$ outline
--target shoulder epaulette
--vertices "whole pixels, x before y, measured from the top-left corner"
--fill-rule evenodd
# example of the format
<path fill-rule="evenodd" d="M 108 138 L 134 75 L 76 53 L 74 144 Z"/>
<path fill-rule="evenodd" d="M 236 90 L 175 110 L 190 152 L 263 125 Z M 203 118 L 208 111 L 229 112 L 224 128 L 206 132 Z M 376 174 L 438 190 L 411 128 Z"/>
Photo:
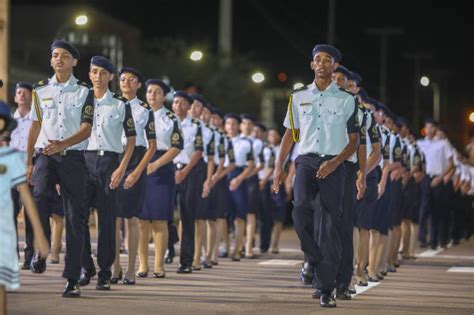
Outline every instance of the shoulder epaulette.
<path fill-rule="evenodd" d="M 140 102 L 140 105 L 145 108 L 148 109 L 150 109 L 150 106 L 145 102 Z"/>
<path fill-rule="evenodd" d="M 49 79 L 45 79 L 43 80 L 42 80 L 34 84 L 33 88 L 37 89 L 38 88 L 45 86 L 49 83 Z"/>
<path fill-rule="evenodd" d="M 194 123 L 198 125 L 202 124 L 201 123 L 199 119 L 192 118 L 192 123 Z"/>
<path fill-rule="evenodd" d="M 169 118 L 173 120 L 177 119 L 176 115 L 172 112 L 168 110 L 167 110 L 166 114 Z"/>
<path fill-rule="evenodd" d="M 113 94 L 113 98 L 117 99 L 123 102 L 127 102 L 129 101 L 122 96 L 117 94 Z"/>
<path fill-rule="evenodd" d="M 348 94 L 354 97 L 357 95 L 347 90 L 340 87 L 339 86 L 339 90 Z"/>
<path fill-rule="evenodd" d="M 306 85 L 302 87 L 294 90 L 290 93 L 293 94 L 294 94 L 308 89 L 308 85 L 307 87 Z"/>
<path fill-rule="evenodd" d="M 81 80 L 79 80 L 78 79 L 77 84 L 85 87 L 89 89 L 92 87 L 86 82 Z"/>

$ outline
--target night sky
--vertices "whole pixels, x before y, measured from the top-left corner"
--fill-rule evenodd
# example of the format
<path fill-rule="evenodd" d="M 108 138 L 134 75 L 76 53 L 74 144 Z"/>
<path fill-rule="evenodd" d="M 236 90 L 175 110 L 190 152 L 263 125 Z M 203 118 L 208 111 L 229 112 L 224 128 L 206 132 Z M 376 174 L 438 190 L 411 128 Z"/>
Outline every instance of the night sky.
<path fill-rule="evenodd" d="M 370 96 L 379 97 L 378 85 L 380 54 L 380 37 L 365 33 L 367 28 L 384 27 L 403 28 L 404 35 L 395 35 L 389 39 L 388 70 L 388 105 L 397 113 L 403 113 L 410 118 L 414 95 L 414 62 L 404 57 L 406 53 L 422 52 L 430 55 L 430 59 L 421 61 L 421 72 L 429 76 L 440 84 L 443 121 L 448 122 L 459 119 L 458 114 L 461 110 L 474 109 L 474 95 L 473 82 L 470 75 L 474 69 L 474 43 L 472 36 L 474 21 L 465 1 L 347 1 L 337 0 L 336 27 L 336 45 L 343 53 L 342 64 L 362 75 L 364 80 L 363 84 Z M 328 1 L 234 0 L 234 30 L 233 47 L 235 53 L 249 56 L 267 76 L 266 87 L 291 86 L 297 81 L 309 82 L 314 78 L 309 66 L 311 49 L 315 44 L 326 42 L 327 32 Z M 141 30 L 143 39 L 158 37 L 173 37 L 188 40 L 190 44 L 206 42 L 215 50 L 217 45 L 218 0 L 188 1 L 181 0 L 123 1 L 102 0 L 98 1 L 75 0 L 71 4 L 87 4 L 134 25 Z M 432 97 L 431 89 L 419 86 L 420 100 L 424 116 L 431 115 Z M 288 73 L 288 81 L 282 84 L 276 80 L 277 73 L 282 71 Z M 12 0 L 13 7 L 17 4 L 38 4 L 36 0 Z M 60 0 L 40 1 L 45 4 L 67 4 Z"/>

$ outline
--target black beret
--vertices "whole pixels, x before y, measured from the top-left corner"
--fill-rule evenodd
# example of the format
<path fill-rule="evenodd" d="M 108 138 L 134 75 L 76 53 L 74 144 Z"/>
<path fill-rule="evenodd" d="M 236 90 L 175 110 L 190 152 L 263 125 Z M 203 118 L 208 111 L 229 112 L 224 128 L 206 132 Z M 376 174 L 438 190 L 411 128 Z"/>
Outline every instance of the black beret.
<path fill-rule="evenodd" d="M 399 116 L 396 121 L 396 124 L 401 128 L 402 126 L 406 126 L 409 127 L 409 124 L 408 119 L 404 118 L 406 117 Z"/>
<path fill-rule="evenodd" d="M 255 117 L 249 114 L 245 113 L 244 113 L 240 115 L 241 120 L 248 119 L 246 120 L 251 120 L 254 124 L 256 120 L 256 118 Z"/>
<path fill-rule="evenodd" d="M 239 115 L 235 113 L 229 113 L 224 116 L 224 120 L 230 119 L 234 119 L 237 120 L 238 123 L 241 123 L 241 119 Z"/>
<path fill-rule="evenodd" d="M 256 121 L 255 126 L 261 128 L 264 132 L 267 131 L 267 127 L 263 124 L 261 122 L 257 122 Z"/>
<path fill-rule="evenodd" d="M 362 77 L 357 73 L 352 71 L 352 79 L 350 79 L 354 81 L 358 84 L 356 85 L 360 85 L 362 82 Z"/>
<path fill-rule="evenodd" d="M 71 44 L 63 40 L 55 40 L 51 45 L 51 51 L 52 51 L 56 48 L 62 48 L 66 50 L 71 54 L 73 58 L 78 59 L 80 59 L 80 55 L 78 50 Z"/>
<path fill-rule="evenodd" d="M 29 90 L 31 92 L 33 90 L 33 86 L 29 83 L 21 81 L 16 84 L 16 89 L 20 88 L 24 88 Z"/>
<path fill-rule="evenodd" d="M 331 45 L 323 44 L 319 44 L 315 46 L 312 51 L 312 56 L 314 60 L 314 56 L 319 52 L 325 52 L 329 54 L 333 57 L 336 62 L 338 62 L 342 59 L 342 55 L 340 51 L 335 47 Z"/>
<path fill-rule="evenodd" d="M 350 70 L 345 67 L 341 65 L 339 65 L 337 69 L 333 72 L 338 72 L 344 74 L 348 80 L 352 80 L 352 74 Z"/>
<path fill-rule="evenodd" d="M 387 115 L 388 115 L 389 110 L 387 106 L 384 104 L 380 102 L 377 102 L 377 110 L 382 111 Z"/>
<path fill-rule="evenodd" d="M 214 113 L 215 108 L 208 102 L 207 102 L 203 104 L 203 107 L 207 108 L 211 113 Z"/>
<path fill-rule="evenodd" d="M 115 73 L 116 71 L 114 66 L 111 61 L 107 58 L 103 56 L 93 56 L 91 59 L 90 64 L 93 65 L 101 67 L 107 70 L 107 71 L 111 73 Z"/>
<path fill-rule="evenodd" d="M 145 82 L 146 86 L 153 85 L 157 85 L 161 87 L 165 95 L 169 93 L 170 91 L 170 87 L 165 83 L 162 80 L 158 79 L 149 79 Z"/>
<path fill-rule="evenodd" d="M 361 98 L 365 101 L 369 98 L 368 93 L 362 88 L 360 88 L 358 94 Z"/>
<path fill-rule="evenodd" d="M 145 81 L 145 79 L 142 73 L 138 70 L 134 68 L 128 67 L 124 67 L 119 70 L 119 76 L 123 74 L 124 73 L 130 73 L 136 76 L 141 83 L 144 83 Z"/>
<path fill-rule="evenodd" d="M 202 95 L 195 93 L 190 93 L 189 95 L 195 100 L 196 100 L 204 105 L 206 105 L 208 103 L 204 98 Z"/>
<path fill-rule="evenodd" d="M 392 111 L 387 107 L 386 106 L 387 110 L 386 112 L 385 112 L 388 117 L 388 118 L 392 119 L 394 123 L 396 123 L 398 116 Z"/>
<path fill-rule="evenodd" d="M 191 104 L 193 103 L 194 99 L 192 96 L 185 92 L 180 90 L 176 91 L 175 91 L 173 95 L 174 99 L 176 97 L 181 97 L 185 99 Z"/>
<path fill-rule="evenodd" d="M 224 119 L 225 115 L 219 108 L 215 107 L 214 106 L 212 113 L 217 115 L 222 119 Z"/>

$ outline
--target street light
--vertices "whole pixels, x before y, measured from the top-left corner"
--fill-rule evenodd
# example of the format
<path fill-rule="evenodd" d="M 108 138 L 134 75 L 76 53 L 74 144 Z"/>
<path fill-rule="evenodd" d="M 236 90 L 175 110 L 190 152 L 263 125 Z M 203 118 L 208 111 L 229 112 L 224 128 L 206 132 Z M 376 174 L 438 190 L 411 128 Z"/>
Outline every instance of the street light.
<path fill-rule="evenodd" d="M 258 83 L 258 84 L 263 82 L 265 80 L 265 76 L 261 72 L 257 72 L 252 75 L 252 80 L 254 83 Z"/>
<path fill-rule="evenodd" d="M 293 85 L 293 89 L 296 90 L 301 88 L 304 87 L 304 84 L 300 82 L 298 82 Z"/>
<path fill-rule="evenodd" d="M 474 122 L 474 112 L 471 112 L 469 116 L 469 118 L 470 122 Z"/>
<path fill-rule="evenodd" d="M 83 26 L 81 25 L 86 25 L 88 23 L 88 19 L 87 15 L 80 15 L 76 17 L 75 21 L 76 25 Z"/>
<path fill-rule="evenodd" d="M 190 59 L 197 62 L 198 61 L 200 61 L 203 57 L 203 53 L 200 51 L 193 51 L 190 56 Z"/>
<path fill-rule="evenodd" d="M 427 76 L 423 76 L 420 80 L 421 85 L 425 86 L 426 87 L 430 85 L 432 86 L 433 92 L 433 118 L 435 121 L 439 121 L 440 111 L 440 92 L 439 85 L 435 82 L 430 80 Z"/>

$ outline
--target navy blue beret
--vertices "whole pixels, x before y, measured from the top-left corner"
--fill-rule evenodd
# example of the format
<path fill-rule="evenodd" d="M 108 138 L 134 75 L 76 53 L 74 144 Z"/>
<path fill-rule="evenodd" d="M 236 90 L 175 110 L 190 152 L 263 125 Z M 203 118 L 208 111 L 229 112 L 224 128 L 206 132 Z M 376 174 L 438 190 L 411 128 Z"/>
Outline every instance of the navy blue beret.
<path fill-rule="evenodd" d="M 377 101 L 377 110 L 382 111 L 387 115 L 388 115 L 389 110 L 387 106 L 386 105 L 382 103 Z"/>
<path fill-rule="evenodd" d="M 341 65 L 339 65 L 337 69 L 333 72 L 338 72 L 344 74 L 348 80 L 352 80 L 352 74 L 350 70 L 345 67 Z"/>
<path fill-rule="evenodd" d="M 367 92 L 362 88 L 360 88 L 358 94 L 363 100 L 367 100 L 368 96 L 369 97 Z"/>
<path fill-rule="evenodd" d="M 217 115 L 222 119 L 224 119 L 225 115 L 219 108 L 215 107 L 214 106 L 212 113 Z"/>
<path fill-rule="evenodd" d="M 240 115 L 241 120 L 248 119 L 246 120 L 251 120 L 254 124 L 256 120 L 256 118 L 255 117 L 249 114 L 245 113 L 244 113 Z"/>
<path fill-rule="evenodd" d="M 193 103 L 194 99 L 192 96 L 185 92 L 180 90 L 176 91 L 175 91 L 173 95 L 174 99 L 176 97 L 181 97 L 185 99 L 191 104 Z"/>
<path fill-rule="evenodd" d="M 357 73 L 353 71 L 352 72 L 352 79 L 350 79 L 354 81 L 358 84 L 356 85 L 360 85 L 362 82 L 362 77 Z"/>
<path fill-rule="evenodd" d="M 214 113 L 215 107 L 214 107 L 208 102 L 207 102 L 203 104 L 204 107 L 208 109 L 211 113 Z"/>
<path fill-rule="evenodd" d="M 149 79 L 145 82 L 146 86 L 153 85 L 157 85 L 161 87 L 165 95 L 170 92 L 170 88 L 166 83 L 159 79 Z"/>
<path fill-rule="evenodd" d="M 407 126 L 408 128 L 409 124 L 408 119 L 404 118 L 406 117 L 399 116 L 396 121 L 396 124 L 401 128 L 403 126 Z"/>
<path fill-rule="evenodd" d="M 314 60 L 314 56 L 319 52 L 324 52 L 329 54 L 333 57 L 336 62 L 340 62 L 341 58 L 342 60 L 342 55 L 340 51 L 335 47 L 331 45 L 323 44 L 319 44 L 315 46 L 312 51 L 312 56 Z"/>
<path fill-rule="evenodd" d="M 229 113 L 224 116 L 224 120 L 230 119 L 234 119 L 237 120 L 238 123 L 241 123 L 241 119 L 239 115 L 235 113 Z"/>
<path fill-rule="evenodd" d="M 202 95 L 195 93 L 190 93 L 189 95 L 195 100 L 196 100 L 204 105 L 208 103 L 207 102 Z"/>
<path fill-rule="evenodd" d="M 112 74 L 116 72 L 115 68 L 111 61 L 107 58 L 103 56 L 93 56 L 91 59 L 90 64 L 93 65 L 101 67 L 105 69 Z"/>
<path fill-rule="evenodd" d="M 379 104 L 380 103 L 376 100 L 370 97 L 367 97 L 365 100 L 365 102 L 370 104 L 374 106 L 376 110 L 379 110 L 380 109 Z"/>
<path fill-rule="evenodd" d="M 24 88 L 29 90 L 31 92 L 33 90 L 33 86 L 29 83 L 22 81 L 21 81 L 16 84 L 16 89 L 20 88 Z"/>
<path fill-rule="evenodd" d="M 144 83 L 145 81 L 144 75 L 138 70 L 134 68 L 128 67 L 124 67 L 119 70 L 119 76 L 123 74 L 124 73 L 130 73 L 136 76 L 141 83 Z"/>
<path fill-rule="evenodd" d="M 256 121 L 255 126 L 261 128 L 264 132 L 267 131 L 267 127 L 263 124 L 261 122 L 257 122 Z"/>
<path fill-rule="evenodd" d="M 62 48 L 66 50 L 71 54 L 73 58 L 78 59 L 80 59 L 80 55 L 78 50 L 71 44 L 63 40 L 55 40 L 51 45 L 51 51 L 52 51 L 56 48 Z"/>
<path fill-rule="evenodd" d="M 387 110 L 386 112 L 385 112 L 388 117 L 393 120 L 394 123 L 396 123 L 398 116 L 392 111 L 387 107 L 386 106 Z"/>

